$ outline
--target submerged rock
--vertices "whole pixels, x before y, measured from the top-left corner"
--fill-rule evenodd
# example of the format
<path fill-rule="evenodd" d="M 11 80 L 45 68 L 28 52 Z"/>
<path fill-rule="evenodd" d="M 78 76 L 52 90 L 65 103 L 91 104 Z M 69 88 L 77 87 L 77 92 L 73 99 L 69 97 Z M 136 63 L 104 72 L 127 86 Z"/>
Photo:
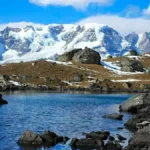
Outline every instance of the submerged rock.
<path fill-rule="evenodd" d="M 119 134 L 116 134 L 118 139 L 121 141 L 126 140 L 128 139 Z"/>
<path fill-rule="evenodd" d="M 87 139 L 81 139 L 77 140 L 76 145 L 75 145 L 77 149 L 84 150 L 91 150 L 96 149 L 96 143 L 93 139 L 89 139 L 85 138 Z"/>
<path fill-rule="evenodd" d="M 113 114 L 108 114 L 103 116 L 103 118 L 107 118 L 119 120 L 122 120 L 123 116 L 122 114 L 115 113 Z"/>
<path fill-rule="evenodd" d="M 5 100 L 3 100 L 2 95 L 1 93 L 0 96 L 0 105 L 7 104 L 9 103 Z"/>
<path fill-rule="evenodd" d="M 84 133 L 86 137 L 86 138 L 90 138 L 96 140 L 107 140 L 110 134 L 110 132 L 108 131 L 100 131 L 94 132 L 94 131 L 90 133 Z"/>

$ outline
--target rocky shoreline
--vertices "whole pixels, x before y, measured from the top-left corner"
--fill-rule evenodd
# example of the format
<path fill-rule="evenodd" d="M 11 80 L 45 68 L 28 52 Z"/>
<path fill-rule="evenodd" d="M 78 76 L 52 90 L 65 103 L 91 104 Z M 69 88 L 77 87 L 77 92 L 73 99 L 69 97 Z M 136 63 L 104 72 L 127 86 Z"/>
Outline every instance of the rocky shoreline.
<path fill-rule="evenodd" d="M 116 134 L 117 135 L 117 139 L 116 139 L 110 135 L 112 134 L 108 131 L 95 131 L 88 133 L 83 133 L 84 137 L 84 138 L 81 139 L 75 138 L 70 139 L 69 137 L 63 137 L 56 134 L 50 131 L 45 131 L 44 133 L 40 134 L 33 133 L 30 131 L 26 131 L 21 137 L 18 141 L 18 144 L 24 147 L 28 146 L 39 147 L 52 147 L 59 143 L 66 144 L 67 141 L 70 140 L 69 145 L 73 150 L 79 149 L 82 150 L 95 150 L 93 149 L 100 150 L 149 150 L 150 148 L 150 97 L 150 93 L 142 93 L 144 94 L 139 94 L 131 98 L 120 105 L 120 112 L 125 112 L 132 113 L 133 117 L 126 122 L 125 125 L 126 128 L 134 130 L 134 132 L 133 137 L 129 140 L 128 145 L 129 146 L 123 147 L 121 143 L 128 139 L 122 135 Z M 123 115 L 120 113 L 116 114 L 108 114 L 102 117 L 112 119 L 121 120 L 123 119 Z M 121 127 L 118 129 L 122 129 Z"/>
<path fill-rule="evenodd" d="M 30 85 L 22 85 L 18 86 L 11 84 L 12 85 L 7 85 L 2 88 L 0 88 L 0 92 L 15 91 L 33 91 L 31 90 L 40 91 L 51 91 L 62 92 L 69 91 L 90 92 L 94 93 L 92 92 L 105 93 L 146 93 L 148 92 L 150 87 L 139 88 L 135 89 L 127 88 L 129 89 L 125 88 L 116 88 L 111 87 L 111 88 L 104 85 L 103 87 L 102 83 L 100 87 L 98 84 L 94 83 L 90 86 L 88 87 L 80 87 L 76 86 L 78 87 L 64 86 L 54 86 L 38 85 L 34 86 Z M 110 85 L 112 85 L 111 82 Z"/>

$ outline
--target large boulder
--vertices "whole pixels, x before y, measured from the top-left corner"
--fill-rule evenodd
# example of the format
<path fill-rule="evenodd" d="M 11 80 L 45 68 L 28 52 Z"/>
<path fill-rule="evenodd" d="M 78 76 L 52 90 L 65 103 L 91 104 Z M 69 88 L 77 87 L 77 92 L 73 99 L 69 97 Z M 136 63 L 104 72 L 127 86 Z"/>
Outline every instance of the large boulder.
<path fill-rule="evenodd" d="M 100 62 L 101 58 L 99 53 L 89 48 L 85 48 L 85 49 L 76 53 L 75 54 L 73 58 L 73 61 L 77 63 L 86 64 L 100 64 Z"/>
<path fill-rule="evenodd" d="M 144 122 L 150 122 L 150 112 L 145 112 L 147 113 L 143 112 L 145 113 L 140 113 L 134 116 L 125 123 L 125 126 L 129 128 L 130 129 L 137 130 L 137 128 L 138 130 L 137 125 Z"/>
<path fill-rule="evenodd" d="M 72 61 L 72 59 L 77 52 L 82 51 L 82 49 L 75 49 L 69 52 L 67 52 L 63 54 L 58 56 L 56 59 L 58 61 L 66 62 L 67 61 Z"/>
<path fill-rule="evenodd" d="M 74 82 L 79 82 L 83 81 L 83 75 L 78 73 L 79 74 L 75 74 L 72 79 L 71 81 Z"/>
<path fill-rule="evenodd" d="M 138 60 L 126 57 L 121 57 L 120 61 L 121 65 L 121 70 L 125 72 L 143 72 L 144 70 L 142 63 Z"/>
<path fill-rule="evenodd" d="M 149 150 L 150 148 L 150 126 L 146 126 L 148 127 L 145 127 L 134 134 L 134 136 L 129 140 L 129 144 L 127 150 Z"/>
<path fill-rule="evenodd" d="M 1 93 L 0 96 L 0 105 L 7 104 L 9 103 L 5 100 L 3 100 L 2 95 Z"/>
<path fill-rule="evenodd" d="M 42 145 L 43 144 L 43 140 L 40 135 L 36 134 L 37 133 L 32 133 L 32 132 L 28 130 L 28 131 L 25 132 L 18 141 L 19 144 L 24 144 L 22 145 L 26 144 L 37 145 Z"/>
<path fill-rule="evenodd" d="M 32 147 L 32 146 L 36 146 L 38 145 L 46 147 L 51 147 L 59 143 L 64 143 L 69 139 L 66 137 L 64 137 L 56 135 L 54 132 L 49 131 L 45 131 L 45 132 L 41 134 L 37 134 L 32 132 L 28 130 L 19 138 L 19 139 L 17 143 L 23 147 L 27 146 L 28 145 Z"/>
<path fill-rule="evenodd" d="M 141 109 L 141 107 L 148 105 L 150 105 L 150 93 L 143 93 L 145 94 L 141 94 L 135 95 L 136 96 L 130 98 L 126 101 L 121 104 L 120 107 L 120 111 L 130 112 L 133 113 L 135 113 L 139 110 L 137 109 Z"/>

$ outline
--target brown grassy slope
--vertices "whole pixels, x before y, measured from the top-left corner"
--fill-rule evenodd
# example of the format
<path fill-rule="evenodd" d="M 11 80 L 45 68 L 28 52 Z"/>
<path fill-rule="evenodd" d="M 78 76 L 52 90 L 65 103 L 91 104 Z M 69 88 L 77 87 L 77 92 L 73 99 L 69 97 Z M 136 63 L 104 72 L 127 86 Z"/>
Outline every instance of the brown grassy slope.
<path fill-rule="evenodd" d="M 144 73 L 142 74 L 125 75 L 122 75 L 114 77 L 114 79 L 119 80 L 130 79 L 143 80 L 139 83 L 147 84 L 150 84 L 150 74 L 148 73 Z M 144 56 L 139 56 L 139 58 L 141 61 L 145 69 L 147 69 L 150 65 L 150 57 Z M 120 64 L 119 61 L 120 61 L 120 57 L 116 57 L 118 58 L 110 58 L 105 60 L 105 61 L 110 62 L 117 63 L 115 64 Z M 136 82 L 138 83 L 140 82 Z"/>
<path fill-rule="evenodd" d="M 26 83 L 44 84 L 45 84 L 44 78 L 47 77 L 51 77 L 49 78 L 54 79 L 67 80 L 67 81 L 72 79 L 75 74 L 82 74 L 84 77 L 85 71 L 81 70 L 78 70 L 74 68 L 65 66 L 66 65 L 61 65 L 54 63 L 43 61 L 37 61 L 33 67 L 32 62 L 24 63 L 8 64 L 5 66 L 1 66 L 0 70 L 0 74 L 6 74 L 12 76 L 13 74 L 19 77 L 18 81 L 20 81 Z M 27 80 L 21 79 L 25 76 L 27 76 L 28 79 Z"/>
<path fill-rule="evenodd" d="M 100 80 L 108 79 L 112 80 L 116 80 L 135 79 L 142 80 L 141 82 L 137 82 L 137 84 L 142 83 L 146 84 L 150 84 L 150 81 L 146 81 L 150 79 L 150 74 L 146 73 L 144 74 L 124 75 L 119 75 L 107 69 L 100 65 L 88 64 L 77 64 L 73 63 L 73 65 L 67 66 L 41 60 L 42 61 L 37 61 L 33 66 L 33 62 L 8 64 L 5 66 L 1 66 L 0 69 L 0 74 L 5 74 L 10 76 L 15 75 L 19 77 L 17 78 L 13 77 L 13 80 L 25 83 L 30 83 L 43 85 L 48 84 L 46 85 L 52 84 L 56 85 L 60 83 L 55 83 L 55 81 L 51 83 L 46 81 L 45 78 L 50 78 L 56 80 L 62 80 L 67 81 L 72 80 L 75 75 L 78 74 L 82 74 L 84 79 L 81 85 L 86 86 L 90 84 L 88 77 L 91 76 L 92 78 L 91 80 L 99 79 Z M 141 57 L 142 62 L 144 66 L 144 67 L 148 67 L 150 63 L 150 58 L 146 57 Z M 112 58 L 107 60 L 108 61 L 114 62 L 119 61 L 120 58 Z"/>

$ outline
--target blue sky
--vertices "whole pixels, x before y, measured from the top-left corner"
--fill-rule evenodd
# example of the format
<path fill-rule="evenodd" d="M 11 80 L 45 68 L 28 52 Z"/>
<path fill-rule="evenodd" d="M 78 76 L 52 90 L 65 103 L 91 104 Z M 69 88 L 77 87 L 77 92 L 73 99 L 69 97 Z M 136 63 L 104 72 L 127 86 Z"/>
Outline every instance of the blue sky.
<path fill-rule="evenodd" d="M 149 24 L 150 27 L 150 0 L 3 0 L 5 1 L 1 1 L 0 16 L 0 24 L 4 24 L 16 22 L 30 22 L 44 24 L 57 23 L 61 24 L 62 23 L 75 23 L 79 22 L 86 23 L 91 22 L 102 23 L 107 24 L 113 27 L 116 27 L 110 22 L 109 24 L 109 22 L 111 18 L 113 22 L 113 17 L 120 19 L 124 19 L 127 23 L 127 20 L 132 22 L 134 20 L 140 19 L 144 20 L 146 28 L 147 29 Z"/>

